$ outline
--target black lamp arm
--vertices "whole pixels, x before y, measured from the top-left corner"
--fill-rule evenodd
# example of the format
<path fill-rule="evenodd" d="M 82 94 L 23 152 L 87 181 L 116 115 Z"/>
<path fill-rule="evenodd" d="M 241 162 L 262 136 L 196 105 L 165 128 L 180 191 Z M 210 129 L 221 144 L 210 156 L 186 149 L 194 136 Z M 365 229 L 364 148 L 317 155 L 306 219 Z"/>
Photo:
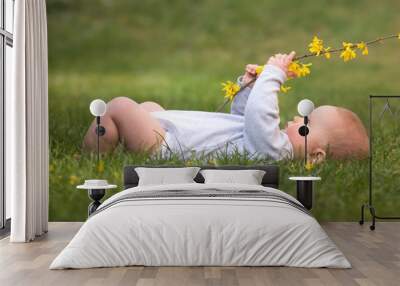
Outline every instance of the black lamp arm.
<path fill-rule="evenodd" d="M 99 165 L 100 157 L 100 137 L 104 135 L 105 135 L 106 131 L 105 127 L 100 125 L 101 121 L 100 116 L 96 116 L 96 127 L 95 132 L 97 136 L 97 161 Z"/>
<path fill-rule="evenodd" d="M 105 135 L 106 131 L 105 127 L 101 125 L 100 126 L 101 121 L 100 116 L 96 116 L 96 126 L 97 124 L 95 131 L 96 135 L 101 136 Z"/>
<path fill-rule="evenodd" d="M 309 133 L 309 129 L 307 125 L 308 125 L 309 121 L 308 116 L 304 116 L 304 125 L 301 126 L 298 131 L 301 136 L 305 137 L 305 152 L 304 156 L 305 165 L 307 165 L 307 136 Z"/>

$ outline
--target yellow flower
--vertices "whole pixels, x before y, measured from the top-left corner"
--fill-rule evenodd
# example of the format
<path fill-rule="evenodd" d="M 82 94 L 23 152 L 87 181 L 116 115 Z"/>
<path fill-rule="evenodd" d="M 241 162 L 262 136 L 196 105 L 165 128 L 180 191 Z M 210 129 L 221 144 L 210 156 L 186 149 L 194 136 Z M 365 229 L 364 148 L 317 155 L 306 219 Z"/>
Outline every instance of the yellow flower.
<path fill-rule="evenodd" d="M 281 85 L 280 87 L 280 91 L 283 93 L 287 93 L 291 88 L 292 87 L 288 86 Z"/>
<path fill-rule="evenodd" d="M 69 178 L 69 184 L 71 185 L 75 185 L 79 182 L 79 178 L 77 176 L 73 175 L 72 174 Z"/>
<path fill-rule="evenodd" d="M 366 46 L 365 42 L 361 42 L 357 44 L 357 48 L 361 50 L 362 51 L 362 55 L 368 55 L 369 51 L 368 50 L 367 44 Z"/>
<path fill-rule="evenodd" d="M 264 70 L 264 66 L 263 65 L 259 65 L 255 70 L 257 76 Z"/>
<path fill-rule="evenodd" d="M 297 76 L 298 76 L 300 67 L 300 65 L 298 61 L 293 61 L 293 63 L 292 61 L 288 67 L 288 71 L 293 73 Z"/>
<path fill-rule="evenodd" d="M 331 53 L 329 52 L 331 49 L 331 47 L 327 47 L 326 49 L 325 47 L 324 54 L 324 55 L 326 59 L 330 59 L 331 57 Z"/>
<path fill-rule="evenodd" d="M 354 44 L 352 43 L 346 42 L 342 42 L 343 47 L 346 48 L 353 48 L 354 46 Z"/>
<path fill-rule="evenodd" d="M 97 166 L 97 169 L 98 173 L 103 173 L 105 168 L 104 167 L 104 161 L 102 160 L 100 160 Z"/>
<path fill-rule="evenodd" d="M 239 91 L 240 90 L 240 86 L 236 83 L 230 82 L 232 81 L 228 81 L 224 83 L 222 83 L 223 88 L 222 89 L 225 93 L 224 97 L 232 101 L 235 96 Z"/>
<path fill-rule="evenodd" d="M 398 35 L 398 39 L 400 40 L 400 32 Z"/>
<path fill-rule="evenodd" d="M 288 71 L 293 73 L 298 77 L 304 77 L 310 74 L 311 72 L 309 66 L 313 65 L 311 63 L 307 64 L 300 63 L 297 61 L 295 61 L 291 63 L 288 68 Z"/>
<path fill-rule="evenodd" d="M 311 43 L 308 45 L 309 49 L 310 52 L 317 55 L 317 56 L 321 55 L 319 54 L 324 51 L 323 42 L 324 41 L 320 39 L 316 36 L 314 36 Z"/>
<path fill-rule="evenodd" d="M 354 45 L 351 43 L 349 43 L 343 42 L 343 47 L 344 49 L 340 55 L 340 58 L 343 58 L 344 62 L 346 62 L 355 58 L 356 56 L 356 54 L 353 48 Z"/>
<path fill-rule="evenodd" d="M 307 171 L 311 171 L 312 170 L 314 166 L 312 162 L 307 162 L 307 164 L 305 164 L 305 168 Z"/>
<path fill-rule="evenodd" d="M 307 64 L 301 64 L 299 71 L 299 72 L 298 76 L 300 77 L 304 77 L 310 74 L 311 72 L 309 67 L 313 64 L 309 63 Z"/>

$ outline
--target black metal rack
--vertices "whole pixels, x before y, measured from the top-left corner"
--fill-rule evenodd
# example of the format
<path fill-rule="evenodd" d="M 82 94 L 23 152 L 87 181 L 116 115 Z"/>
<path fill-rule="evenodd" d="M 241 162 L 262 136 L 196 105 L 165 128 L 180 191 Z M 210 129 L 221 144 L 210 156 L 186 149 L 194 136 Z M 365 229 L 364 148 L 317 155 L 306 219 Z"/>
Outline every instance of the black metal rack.
<path fill-rule="evenodd" d="M 378 216 L 375 207 L 373 206 L 372 185 L 373 158 L 373 130 L 372 123 L 373 125 L 372 106 L 372 101 L 375 99 L 385 99 L 386 102 L 380 116 L 381 118 L 387 110 L 393 115 L 394 114 L 389 103 L 389 99 L 400 99 L 400 95 L 369 95 L 369 137 L 370 135 L 369 144 L 370 151 L 369 162 L 369 194 L 368 203 L 362 204 L 361 209 L 361 218 L 359 222 L 362 226 L 364 223 L 364 212 L 365 208 L 369 209 L 370 213 L 372 217 L 372 223 L 370 226 L 370 230 L 375 230 L 376 219 L 385 220 L 399 220 L 400 217 L 396 216 L 388 217 L 382 216 Z"/>

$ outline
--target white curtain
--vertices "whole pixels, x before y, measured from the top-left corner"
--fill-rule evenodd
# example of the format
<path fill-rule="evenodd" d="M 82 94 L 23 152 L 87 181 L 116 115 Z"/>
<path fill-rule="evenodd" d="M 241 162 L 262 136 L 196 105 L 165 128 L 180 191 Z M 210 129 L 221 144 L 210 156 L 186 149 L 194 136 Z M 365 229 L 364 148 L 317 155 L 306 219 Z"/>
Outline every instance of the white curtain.
<path fill-rule="evenodd" d="M 28 242 L 48 231 L 48 107 L 47 32 L 46 9 L 45 0 L 16 0 L 15 5 L 14 36 L 14 53 L 13 90 L 10 97 L 6 99 L 6 187 L 11 189 L 11 231 L 10 242 Z"/>

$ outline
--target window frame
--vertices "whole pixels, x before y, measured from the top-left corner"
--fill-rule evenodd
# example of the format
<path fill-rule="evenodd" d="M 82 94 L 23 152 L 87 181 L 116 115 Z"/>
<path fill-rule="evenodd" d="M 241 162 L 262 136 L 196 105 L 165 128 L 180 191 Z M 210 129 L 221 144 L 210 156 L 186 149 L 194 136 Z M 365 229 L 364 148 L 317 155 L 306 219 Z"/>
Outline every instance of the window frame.
<path fill-rule="evenodd" d="M 9 233 L 10 227 L 10 219 L 7 219 L 6 204 L 5 174 L 5 126 L 6 128 L 5 119 L 5 109 L 6 87 L 6 56 L 7 58 L 6 52 L 7 46 L 13 48 L 13 34 L 7 31 L 6 26 L 7 16 L 9 17 L 11 15 L 6 15 L 6 1 L 11 1 L 13 6 L 12 10 L 14 14 L 12 17 L 14 21 L 14 15 L 15 0 L 0 0 L 1 9 L 0 11 L 1 15 L 0 28 L 0 75 L 0 116 L 1 120 L 0 125 L 0 237 Z"/>

